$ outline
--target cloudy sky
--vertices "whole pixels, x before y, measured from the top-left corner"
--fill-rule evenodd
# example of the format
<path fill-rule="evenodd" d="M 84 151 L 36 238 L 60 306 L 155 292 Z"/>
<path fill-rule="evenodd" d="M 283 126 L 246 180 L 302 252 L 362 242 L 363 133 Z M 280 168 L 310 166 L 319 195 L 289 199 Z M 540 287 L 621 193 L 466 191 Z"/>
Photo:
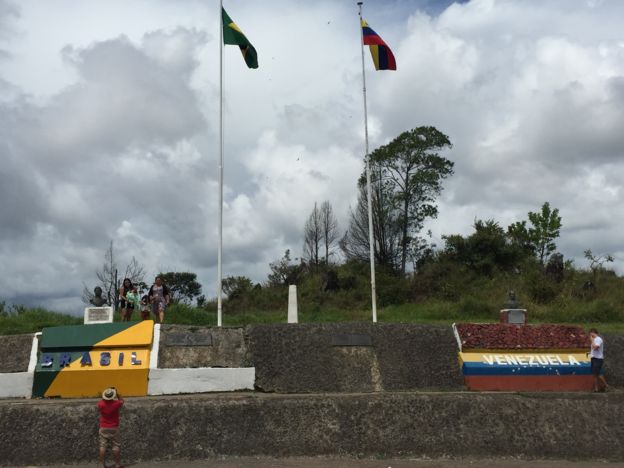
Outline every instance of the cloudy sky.
<path fill-rule="evenodd" d="M 217 0 L 0 0 L 0 300 L 80 313 L 83 281 L 92 288 L 107 245 L 112 239 L 121 266 L 134 255 L 152 275 L 159 270 L 196 271 L 208 297 L 215 294 L 217 237 L 218 181 L 219 12 Z M 614 254 L 618 272 L 624 272 L 624 202 L 620 185 L 624 177 L 624 2 L 617 0 L 475 0 L 459 3 L 443 0 L 368 0 L 364 17 L 395 51 L 398 72 L 374 72 L 370 57 L 366 57 L 371 148 L 384 144 L 403 131 L 421 125 L 434 125 L 449 136 L 455 147 L 446 155 L 457 164 L 440 201 L 440 217 L 428 224 L 436 240 L 443 234 L 471 232 L 474 219 L 494 219 L 506 226 L 549 201 L 564 218 L 558 250 L 584 267 L 583 250 Z M 303 225 L 316 201 L 330 200 L 344 229 L 363 163 L 363 122 L 358 18 L 355 1 L 226 0 L 225 8 L 258 50 L 260 69 L 248 70 L 235 46 L 225 48 L 225 152 L 224 273 L 265 280 L 269 262 L 278 259 L 288 247 L 297 257 L 301 254 Z"/>

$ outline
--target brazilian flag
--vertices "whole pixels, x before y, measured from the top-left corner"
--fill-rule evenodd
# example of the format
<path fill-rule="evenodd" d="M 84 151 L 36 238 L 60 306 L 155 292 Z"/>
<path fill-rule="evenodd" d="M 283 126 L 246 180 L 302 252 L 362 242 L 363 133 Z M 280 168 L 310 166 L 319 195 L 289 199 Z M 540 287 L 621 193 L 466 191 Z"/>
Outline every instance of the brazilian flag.
<path fill-rule="evenodd" d="M 254 69 L 258 68 L 257 52 L 250 42 L 235 23 L 231 19 L 224 9 L 222 9 L 223 33 L 223 37 L 224 45 L 238 45 L 242 53 L 244 59 L 248 67 Z"/>

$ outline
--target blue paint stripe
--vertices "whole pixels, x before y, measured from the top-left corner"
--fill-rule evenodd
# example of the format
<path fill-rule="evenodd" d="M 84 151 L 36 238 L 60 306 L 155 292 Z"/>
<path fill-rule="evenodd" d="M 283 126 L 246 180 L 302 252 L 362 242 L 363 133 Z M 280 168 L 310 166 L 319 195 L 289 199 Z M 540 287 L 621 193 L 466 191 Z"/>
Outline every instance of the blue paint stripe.
<path fill-rule="evenodd" d="M 379 69 L 382 70 L 387 70 L 388 68 L 388 57 L 387 48 L 382 46 L 378 46 L 379 52 Z"/>
<path fill-rule="evenodd" d="M 493 365 L 482 363 L 467 362 L 462 365 L 462 371 L 465 376 L 476 375 L 489 375 L 493 376 L 498 375 L 504 376 L 519 375 L 591 375 L 591 366 L 587 363 L 582 363 L 578 365 L 569 366 L 553 365 L 525 366 L 509 365 Z"/>
<path fill-rule="evenodd" d="M 363 34 L 366 36 L 378 36 L 376 32 L 371 28 L 367 26 L 363 27 Z"/>

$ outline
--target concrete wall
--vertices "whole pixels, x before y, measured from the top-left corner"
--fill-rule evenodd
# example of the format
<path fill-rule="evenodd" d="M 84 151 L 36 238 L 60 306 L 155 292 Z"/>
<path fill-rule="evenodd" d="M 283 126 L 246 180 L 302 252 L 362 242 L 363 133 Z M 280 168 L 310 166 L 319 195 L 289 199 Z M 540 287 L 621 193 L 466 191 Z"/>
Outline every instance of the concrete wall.
<path fill-rule="evenodd" d="M 258 394 L 225 394 L 129 399 L 122 413 L 123 449 L 124 462 L 147 460 L 262 455 L 285 456 L 347 455 L 356 456 L 462 456 L 485 457 L 495 456 L 573 459 L 606 459 L 624 461 L 624 394 L 526 394 L 418 393 L 401 392 L 380 394 L 276 395 Z M 96 400 L 65 401 L 51 400 L 43 401 L 0 401 L 0 465 L 14 465 L 94 462 L 97 454 L 97 421 Z"/>
<path fill-rule="evenodd" d="M 251 368 L 191 368 L 169 369 L 150 369 L 147 394 L 152 395 L 216 392 L 227 392 L 254 389 L 255 369 Z"/>
<path fill-rule="evenodd" d="M 0 398 L 30 398 L 32 393 L 33 381 L 34 372 L 13 372 L 11 373 L 0 373 Z"/>
<path fill-rule="evenodd" d="M 251 367 L 245 337 L 244 327 L 234 328 L 202 327 L 165 324 L 161 326 L 160 345 L 158 359 L 158 368 L 209 367 Z M 181 336 L 185 336 L 188 343 L 203 342 L 210 341 L 211 345 L 197 346 L 180 346 L 175 344 Z"/>
<path fill-rule="evenodd" d="M 290 392 L 294 393 L 323 391 L 342 392 L 400 391 L 431 388 L 450 390 L 463 389 L 463 382 L 457 359 L 457 345 L 450 327 L 404 324 L 343 323 L 339 324 L 303 324 L 257 325 L 249 327 L 248 336 L 251 359 L 256 369 L 256 389 L 269 392 Z M 372 346 L 336 346 L 331 343 L 337 335 L 355 335 L 370 337 Z"/>
<path fill-rule="evenodd" d="M 617 387 L 624 387 L 624 335 L 620 334 L 604 334 L 605 350 L 605 375 L 609 385 Z"/>
<path fill-rule="evenodd" d="M 450 327 L 407 324 L 342 323 L 338 324 L 292 324 L 258 325 L 234 328 L 198 327 L 171 325 L 162 325 L 158 367 L 163 369 L 217 367 L 239 368 L 255 367 L 256 389 L 267 392 L 301 393 L 314 392 L 351 392 L 406 391 L 421 389 L 460 390 L 464 388 L 457 358 L 457 346 Z M 33 334 L 0 337 L 0 373 L 27 372 Z M 624 387 L 624 335 L 605 334 L 607 380 L 613 387 Z M 331 341 L 338 335 L 346 336 L 355 335 L 369 339 L 370 346 L 336 346 Z M 210 334 L 211 346 L 174 346 L 170 337 L 176 334 L 188 335 L 190 342 L 201 341 Z"/>
<path fill-rule="evenodd" d="M 20 335 L 14 335 L 0 336 L 0 373 L 25 372 L 28 370 L 29 363 L 34 334 L 24 334 Z"/>

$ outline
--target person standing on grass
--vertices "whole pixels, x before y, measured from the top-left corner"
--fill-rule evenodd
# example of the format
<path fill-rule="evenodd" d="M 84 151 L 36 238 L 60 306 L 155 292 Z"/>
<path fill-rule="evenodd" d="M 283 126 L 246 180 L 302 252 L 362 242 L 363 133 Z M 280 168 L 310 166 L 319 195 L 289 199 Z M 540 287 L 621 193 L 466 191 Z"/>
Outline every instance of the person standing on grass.
<path fill-rule="evenodd" d="M 129 321 L 133 310 L 133 305 L 129 303 L 127 298 L 127 294 L 132 292 L 133 286 L 132 281 L 128 278 L 124 278 L 122 285 L 119 289 L 119 300 L 121 320 L 124 321 Z"/>
<path fill-rule="evenodd" d="M 604 341 L 599 335 L 597 329 L 593 328 L 589 332 L 591 340 L 590 352 L 588 353 L 591 358 L 591 368 L 594 381 L 594 392 L 605 391 L 607 388 L 607 384 L 604 375 L 600 374 L 604 360 Z"/>
<path fill-rule="evenodd" d="M 141 319 L 144 320 L 148 320 L 150 317 L 150 310 L 149 297 L 148 295 L 144 295 L 141 299 L 140 308 L 141 306 Z"/>
<path fill-rule="evenodd" d="M 170 302 L 170 298 L 169 291 L 166 285 L 164 285 L 160 276 L 155 277 L 155 283 L 151 286 L 148 294 L 152 307 L 153 314 L 156 318 L 157 323 L 163 323 L 164 321 L 165 308 Z"/>
<path fill-rule="evenodd" d="M 99 411 L 99 461 L 102 467 L 106 468 L 106 462 L 105 462 L 107 446 L 112 443 L 112 451 L 116 468 L 123 468 L 120 462 L 121 456 L 121 438 L 119 428 L 119 418 L 120 410 L 124 403 L 117 391 L 115 387 L 109 387 L 103 391 L 102 398 L 97 404 Z"/>
<path fill-rule="evenodd" d="M 132 290 L 126 293 L 126 321 L 130 321 L 132 317 L 133 311 L 135 310 L 139 311 L 140 305 L 140 300 L 137 286 L 133 284 Z"/>

